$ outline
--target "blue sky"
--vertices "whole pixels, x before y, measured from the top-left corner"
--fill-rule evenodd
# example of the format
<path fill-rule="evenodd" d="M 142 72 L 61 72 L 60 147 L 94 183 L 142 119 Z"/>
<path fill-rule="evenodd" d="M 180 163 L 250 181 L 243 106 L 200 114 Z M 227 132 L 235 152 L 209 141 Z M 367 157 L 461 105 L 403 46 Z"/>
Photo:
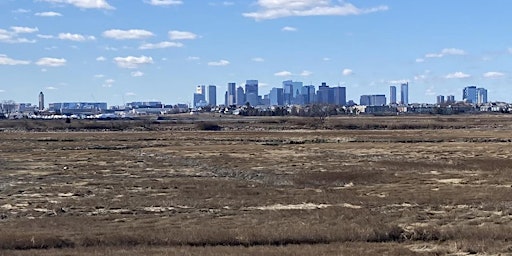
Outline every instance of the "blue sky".
<path fill-rule="evenodd" d="M 0 0 L 0 100 L 11 100 L 36 103 L 39 90 L 45 93 L 47 102 L 72 101 L 107 101 L 111 106 L 138 100 L 157 100 L 167 103 L 186 103 L 191 101 L 196 84 L 217 84 L 218 101 L 222 102 L 227 83 L 235 82 L 241 86 L 247 79 L 259 79 L 261 95 L 269 92 L 272 87 L 281 87 L 282 81 L 291 79 L 318 86 L 322 81 L 334 86 L 346 86 L 348 99 L 358 101 L 361 94 L 388 94 L 390 85 L 406 81 L 410 83 L 410 102 L 435 102 L 435 95 L 454 95 L 460 101 L 462 88 L 468 85 L 476 85 L 489 89 L 489 100 L 511 102 L 512 38 L 510 31 L 512 1 L 496 0 L 480 1 L 444 0 L 416 1 L 392 0 L 246 0 L 240 1 L 190 0 Z"/>

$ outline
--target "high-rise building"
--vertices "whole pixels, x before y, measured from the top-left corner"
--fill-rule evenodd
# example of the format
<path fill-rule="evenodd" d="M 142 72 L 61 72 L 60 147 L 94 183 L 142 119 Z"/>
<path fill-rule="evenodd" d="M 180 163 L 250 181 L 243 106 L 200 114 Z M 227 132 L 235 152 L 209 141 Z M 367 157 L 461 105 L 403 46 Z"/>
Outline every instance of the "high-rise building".
<path fill-rule="evenodd" d="M 213 107 L 216 106 L 217 106 L 217 101 L 216 86 L 214 85 L 209 85 L 208 88 L 208 104 Z"/>
<path fill-rule="evenodd" d="M 446 103 L 449 104 L 455 103 L 455 96 L 453 95 L 448 95 L 446 99 Z"/>
<path fill-rule="evenodd" d="M 463 89 L 463 93 L 462 97 L 463 101 L 465 101 L 469 103 L 473 103 L 476 104 L 478 99 L 477 98 L 477 87 L 475 86 L 468 86 Z"/>
<path fill-rule="evenodd" d="M 196 88 L 196 93 L 194 93 L 193 101 L 193 105 L 195 108 L 199 107 L 203 107 L 207 105 L 206 99 L 205 86 L 206 85 L 198 85 Z"/>
<path fill-rule="evenodd" d="M 246 104 L 245 92 L 244 91 L 243 87 L 239 86 L 236 91 L 236 99 L 235 102 L 237 103 L 235 104 L 240 106 Z"/>
<path fill-rule="evenodd" d="M 360 105 L 367 106 L 382 106 L 386 105 L 386 96 L 384 95 L 362 95 L 360 98 Z"/>
<path fill-rule="evenodd" d="M 272 88 L 271 92 L 270 90 L 269 99 L 270 103 L 268 103 L 272 106 L 280 106 L 284 105 L 284 89 L 282 88 Z"/>
<path fill-rule="evenodd" d="M 401 84 L 401 99 L 400 103 L 403 105 L 407 105 L 409 104 L 408 89 L 408 82 Z"/>
<path fill-rule="evenodd" d="M 329 104 L 329 99 L 330 87 L 326 84 L 328 83 L 323 82 L 319 88 L 317 94 L 317 101 L 315 102 L 322 104 Z"/>
<path fill-rule="evenodd" d="M 438 95 L 437 98 L 437 102 L 436 100 L 437 104 L 438 104 L 440 105 L 445 103 L 445 96 L 441 95 Z"/>
<path fill-rule="evenodd" d="M 343 106 L 347 105 L 346 104 L 346 87 L 334 87 L 330 89 L 333 91 L 334 96 L 334 100 L 333 104 Z"/>
<path fill-rule="evenodd" d="M 251 106 L 255 106 L 259 105 L 258 83 L 258 80 L 248 80 L 246 81 L 245 90 L 245 99 Z"/>
<path fill-rule="evenodd" d="M 488 102 L 487 97 L 487 90 L 484 88 L 477 88 L 477 104 L 483 104 Z"/>
<path fill-rule="evenodd" d="M 44 96 L 43 92 L 40 92 L 39 95 L 39 104 L 38 108 L 40 111 L 44 110 L 45 106 L 44 101 Z"/>
<path fill-rule="evenodd" d="M 302 87 L 302 94 L 301 92 L 303 99 L 303 104 L 307 105 L 310 104 L 315 103 L 315 86 L 313 85 L 310 85 Z"/>
<path fill-rule="evenodd" d="M 396 104 L 397 102 L 397 101 L 396 94 L 397 96 L 396 90 L 396 86 L 390 86 L 390 104 Z"/>
<path fill-rule="evenodd" d="M 231 106 L 231 105 L 235 105 L 237 104 L 236 99 L 236 83 L 228 83 L 227 98 L 227 100 L 226 105 Z"/>

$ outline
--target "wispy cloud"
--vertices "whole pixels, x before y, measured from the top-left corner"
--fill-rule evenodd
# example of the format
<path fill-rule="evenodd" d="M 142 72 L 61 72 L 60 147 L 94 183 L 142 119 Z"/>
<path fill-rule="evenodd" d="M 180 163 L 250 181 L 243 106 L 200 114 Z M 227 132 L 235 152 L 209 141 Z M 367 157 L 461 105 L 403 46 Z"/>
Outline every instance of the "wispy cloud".
<path fill-rule="evenodd" d="M 144 76 L 144 73 L 140 71 L 133 71 L 135 72 L 131 72 L 130 75 L 133 77 L 140 77 Z"/>
<path fill-rule="evenodd" d="M 487 72 L 482 75 L 486 78 L 495 79 L 501 78 L 505 76 L 505 74 L 501 72 Z"/>
<path fill-rule="evenodd" d="M 50 11 L 48 12 L 39 12 L 34 14 L 35 16 L 44 17 L 58 17 L 62 16 L 62 14 L 57 12 Z"/>
<path fill-rule="evenodd" d="M 351 69 L 346 68 L 342 70 L 342 75 L 345 76 L 349 76 L 354 74 L 354 71 Z"/>
<path fill-rule="evenodd" d="M 103 32 L 103 37 L 119 40 L 142 39 L 148 38 L 153 36 L 155 35 L 151 32 L 146 30 L 138 29 L 123 30 L 117 29 L 112 29 Z"/>
<path fill-rule="evenodd" d="M 464 50 L 455 48 L 446 48 L 442 50 L 438 53 L 429 53 L 425 55 L 425 58 L 442 58 L 446 56 L 455 55 L 465 55 L 467 54 Z"/>
<path fill-rule="evenodd" d="M 288 26 L 283 27 L 281 30 L 287 32 L 296 32 L 298 29 L 294 27 Z"/>
<path fill-rule="evenodd" d="M 163 42 L 157 43 L 155 44 L 151 43 L 147 43 L 140 46 L 139 49 L 143 50 L 152 49 L 161 49 L 173 47 L 183 47 L 183 44 L 178 42 L 171 42 L 165 41 Z"/>
<path fill-rule="evenodd" d="M 38 0 L 36 1 L 47 2 L 57 4 L 67 4 L 72 5 L 79 8 L 88 9 L 105 9 L 109 10 L 116 9 L 105 0 Z"/>
<path fill-rule="evenodd" d="M 0 65 L 8 65 L 12 66 L 19 65 L 27 65 L 31 63 L 30 61 L 22 60 L 18 60 L 10 58 L 6 55 L 4 55 L 0 54 Z"/>
<path fill-rule="evenodd" d="M 59 39 L 64 40 L 68 40 L 78 42 L 82 42 L 90 40 L 92 41 L 97 39 L 93 36 L 88 36 L 79 34 L 65 33 L 60 33 L 58 36 Z"/>
<path fill-rule="evenodd" d="M 142 65 L 145 65 L 154 63 L 152 57 L 144 56 L 137 57 L 133 56 L 128 56 L 126 57 L 116 57 L 115 56 L 114 61 L 119 67 L 132 69 L 137 68 Z"/>
<path fill-rule="evenodd" d="M 456 73 L 451 73 L 446 75 L 445 78 L 448 79 L 461 79 L 470 78 L 471 76 L 471 75 L 461 72 L 454 72 Z"/>
<path fill-rule="evenodd" d="M 195 34 L 191 32 L 173 30 L 168 32 L 169 38 L 172 40 L 192 40 L 198 38 L 198 35 Z"/>
<path fill-rule="evenodd" d="M 213 61 L 208 63 L 209 66 L 226 66 L 230 64 L 230 62 L 226 60 L 221 60 L 217 61 Z"/>
<path fill-rule="evenodd" d="M 274 76 L 281 77 L 288 77 L 293 75 L 292 72 L 288 71 L 282 71 L 274 73 Z"/>
<path fill-rule="evenodd" d="M 67 62 L 67 60 L 63 58 L 54 58 L 47 57 L 43 58 L 40 58 L 36 63 L 36 65 L 40 66 L 51 67 L 58 67 L 65 66 Z"/>
<path fill-rule="evenodd" d="M 255 62 L 262 62 L 266 61 L 262 58 L 260 57 L 259 57 L 252 58 L 252 61 Z"/>
<path fill-rule="evenodd" d="M 295 0 L 291 1 L 287 0 L 258 0 L 257 4 L 259 11 L 243 13 L 243 17 L 252 18 L 256 20 L 274 19 L 293 16 L 338 16 L 359 15 L 382 11 L 386 11 L 390 8 L 385 5 L 368 8 L 360 8 L 350 3 L 343 1 L 336 4 L 329 0 Z"/>
<path fill-rule="evenodd" d="M 183 4 L 183 1 L 179 0 L 145 0 L 144 2 L 151 5 L 158 6 L 164 6 L 179 5 Z"/>

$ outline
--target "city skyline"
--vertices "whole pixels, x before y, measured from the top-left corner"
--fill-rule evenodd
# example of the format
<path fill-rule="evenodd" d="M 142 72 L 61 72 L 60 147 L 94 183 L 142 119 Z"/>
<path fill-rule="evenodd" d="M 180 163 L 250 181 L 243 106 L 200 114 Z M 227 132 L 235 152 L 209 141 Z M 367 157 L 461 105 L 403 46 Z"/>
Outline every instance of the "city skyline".
<path fill-rule="evenodd" d="M 332 86 L 346 87 L 346 98 L 357 101 L 362 94 L 388 94 L 392 84 L 399 88 L 402 83 L 409 82 L 409 102 L 436 103 L 436 95 L 455 95 L 460 99 L 460 90 L 469 85 L 485 86 L 490 96 L 489 101 L 512 102 L 512 97 L 508 93 L 512 80 L 507 72 L 512 69 L 512 35 L 504 33 L 509 16 L 507 12 L 512 3 L 493 0 L 484 4 L 458 0 L 452 1 L 406 2 L 395 0 L 357 1 L 316 1 L 308 0 L 284 1 L 198 1 L 136 0 L 132 1 L 110 0 L 58 0 L 10 1 L 0 2 L 0 100 L 14 100 L 18 102 L 36 102 L 35 94 L 43 90 L 46 102 L 81 101 L 108 102 L 114 106 L 137 100 L 153 100 L 172 103 L 191 103 L 190 89 L 199 84 L 217 85 L 217 102 L 224 102 L 223 92 L 228 90 L 227 85 L 230 81 L 242 86 L 247 79 L 259 79 L 260 95 L 269 93 L 273 87 L 280 87 L 285 80 L 304 81 L 304 85 L 320 85 L 323 81 Z"/>

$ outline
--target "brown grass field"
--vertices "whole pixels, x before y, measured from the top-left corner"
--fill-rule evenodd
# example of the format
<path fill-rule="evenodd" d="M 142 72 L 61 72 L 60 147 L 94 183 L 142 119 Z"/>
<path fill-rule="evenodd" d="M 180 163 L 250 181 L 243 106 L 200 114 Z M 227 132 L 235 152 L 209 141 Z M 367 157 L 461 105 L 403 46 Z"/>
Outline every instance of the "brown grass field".
<path fill-rule="evenodd" d="M 209 116 L 198 117 L 183 116 L 162 121 L 37 121 L 25 120 L 0 122 L 0 255 L 468 255 L 512 255 L 512 116 L 504 115 L 461 116 L 298 118 L 238 118 Z"/>

